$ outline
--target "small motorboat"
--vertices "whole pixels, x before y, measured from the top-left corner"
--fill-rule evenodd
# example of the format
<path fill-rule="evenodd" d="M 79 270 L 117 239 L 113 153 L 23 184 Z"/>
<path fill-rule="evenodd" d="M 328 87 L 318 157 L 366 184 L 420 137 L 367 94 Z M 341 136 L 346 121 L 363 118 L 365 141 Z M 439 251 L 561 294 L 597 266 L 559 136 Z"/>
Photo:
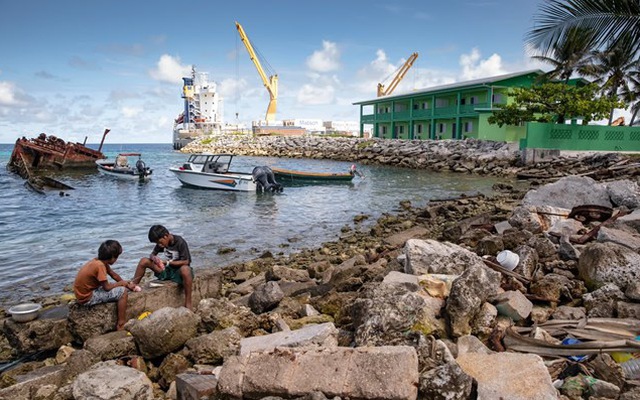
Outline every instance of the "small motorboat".
<path fill-rule="evenodd" d="M 173 172 L 183 185 L 200 188 L 217 190 L 234 191 L 253 192 L 257 191 L 257 185 L 251 173 L 239 172 L 230 171 L 230 165 L 234 156 L 230 154 L 192 154 L 182 166 L 178 167 L 171 167 L 169 171 Z"/>
<path fill-rule="evenodd" d="M 271 167 L 271 169 L 278 180 L 283 182 L 298 183 L 313 183 L 320 182 L 324 183 L 335 182 L 351 182 L 355 175 L 362 177 L 364 176 L 356 169 L 355 165 L 352 165 L 349 172 L 342 173 L 320 172 L 314 172 L 291 170 L 281 168 Z"/>
<path fill-rule="evenodd" d="M 105 175 L 120 178 L 135 180 L 146 180 L 150 178 L 152 171 L 143 161 L 140 153 L 121 153 L 113 160 L 104 159 L 96 161 L 99 172 Z M 129 157 L 139 157 L 134 166 L 129 164 L 129 163 Z"/>

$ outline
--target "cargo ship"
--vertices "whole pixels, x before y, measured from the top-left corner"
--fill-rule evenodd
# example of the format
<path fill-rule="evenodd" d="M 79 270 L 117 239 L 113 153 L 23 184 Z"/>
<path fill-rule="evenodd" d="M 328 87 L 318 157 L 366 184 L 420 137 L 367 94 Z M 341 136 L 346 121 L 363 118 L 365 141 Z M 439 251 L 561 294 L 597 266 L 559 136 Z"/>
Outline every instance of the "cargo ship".
<path fill-rule="evenodd" d="M 195 68 L 192 68 L 192 72 L 190 77 L 183 77 L 182 98 L 184 102 L 184 109 L 174 121 L 173 134 L 173 149 L 179 150 L 198 137 L 209 135 L 214 136 L 222 134 L 223 99 L 216 90 L 217 86 L 214 82 L 209 82 L 208 74 L 203 72 L 196 72 Z"/>

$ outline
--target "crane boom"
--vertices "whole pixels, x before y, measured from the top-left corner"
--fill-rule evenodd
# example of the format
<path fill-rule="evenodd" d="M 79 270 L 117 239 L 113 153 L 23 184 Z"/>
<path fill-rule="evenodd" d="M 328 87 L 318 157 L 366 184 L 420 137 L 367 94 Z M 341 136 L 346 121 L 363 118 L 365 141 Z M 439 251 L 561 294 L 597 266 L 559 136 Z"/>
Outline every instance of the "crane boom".
<path fill-rule="evenodd" d="M 418 53 L 414 52 L 407 60 L 398 70 L 397 74 L 389 85 L 385 90 L 385 85 L 379 82 L 377 89 L 377 96 L 379 97 L 389 95 L 392 93 L 404 77 L 415 61 L 418 57 Z"/>
<path fill-rule="evenodd" d="M 237 22 L 235 22 L 237 30 L 243 43 L 249 54 L 251 60 L 254 64 L 270 96 L 270 100 L 268 106 L 265 119 L 268 124 L 275 121 L 275 117 L 277 105 L 278 79 L 277 74 L 267 77 L 249 39 L 244 31 L 243 27 Z"/>

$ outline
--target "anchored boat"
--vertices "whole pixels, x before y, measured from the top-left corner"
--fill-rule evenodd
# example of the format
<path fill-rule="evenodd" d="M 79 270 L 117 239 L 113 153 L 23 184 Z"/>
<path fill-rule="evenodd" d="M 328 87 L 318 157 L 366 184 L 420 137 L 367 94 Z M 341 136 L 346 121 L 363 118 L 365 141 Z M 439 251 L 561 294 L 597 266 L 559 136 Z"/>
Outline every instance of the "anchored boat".
<path fill-rule="evenodd" d="M 258 189 L 251 173 L 237 172 L 230 171 L 231 162 L 234 156 L 230 154 L 192 154 L 182 166 L 178 167 L 171 167 L 169 171 L 173 172 L 183 185 L 207 189 L 234 191 L 254 192 Z"/>
<path fill-rule="evenodd" d="M 319 182 L 323 183 L 336 182 L 351 182 L 354 176 L 359 175 L 357 176 L 364 177 L 356 168 L 353 164 L 348 172 L 344 173 L 315 172 L 291 170 L 273 167 L 271 168 L 275 176 L 279 181 L 295 183 L 310 183 Z"/>
<path fill-rule="evenodd" d="M 99 173 L 109 176 L 132 180 L 148 180 L 153 171 L 145 164 L 140 153 L 121 153 L 113 160 L 104 159 L 96 161 Z M 130 165 L 129 162 L 128 157 L 139 157 L 134 166 Z"/>

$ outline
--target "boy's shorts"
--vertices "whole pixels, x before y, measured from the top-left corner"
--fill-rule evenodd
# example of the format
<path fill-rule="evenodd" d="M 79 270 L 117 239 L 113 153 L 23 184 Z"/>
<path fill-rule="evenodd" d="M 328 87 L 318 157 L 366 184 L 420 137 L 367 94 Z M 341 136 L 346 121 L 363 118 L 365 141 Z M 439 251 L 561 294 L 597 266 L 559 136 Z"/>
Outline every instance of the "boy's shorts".
<path fill-rule="evenodd" d="M 92 296 L 88 302 L 83 305 L 89 306 L 102 303 L 113 302 L 117 302 L 122 296 L 127 288 L 120 286 L 107 291 L 100 287 L 94 290 Z"/>
<path fill-rule="evenodd" d="M 155 277 L 160 280 L 170 280 L 177 283 L 181 285 L 183 284 L 183 280 L 180 272 L 180 268 L 174 268 L 170 267 L 166 268 L 160 273 L 154 273 Z M 194 278 L 193 268 L 189 266 L 190 271 L 192 279 Z"/>

